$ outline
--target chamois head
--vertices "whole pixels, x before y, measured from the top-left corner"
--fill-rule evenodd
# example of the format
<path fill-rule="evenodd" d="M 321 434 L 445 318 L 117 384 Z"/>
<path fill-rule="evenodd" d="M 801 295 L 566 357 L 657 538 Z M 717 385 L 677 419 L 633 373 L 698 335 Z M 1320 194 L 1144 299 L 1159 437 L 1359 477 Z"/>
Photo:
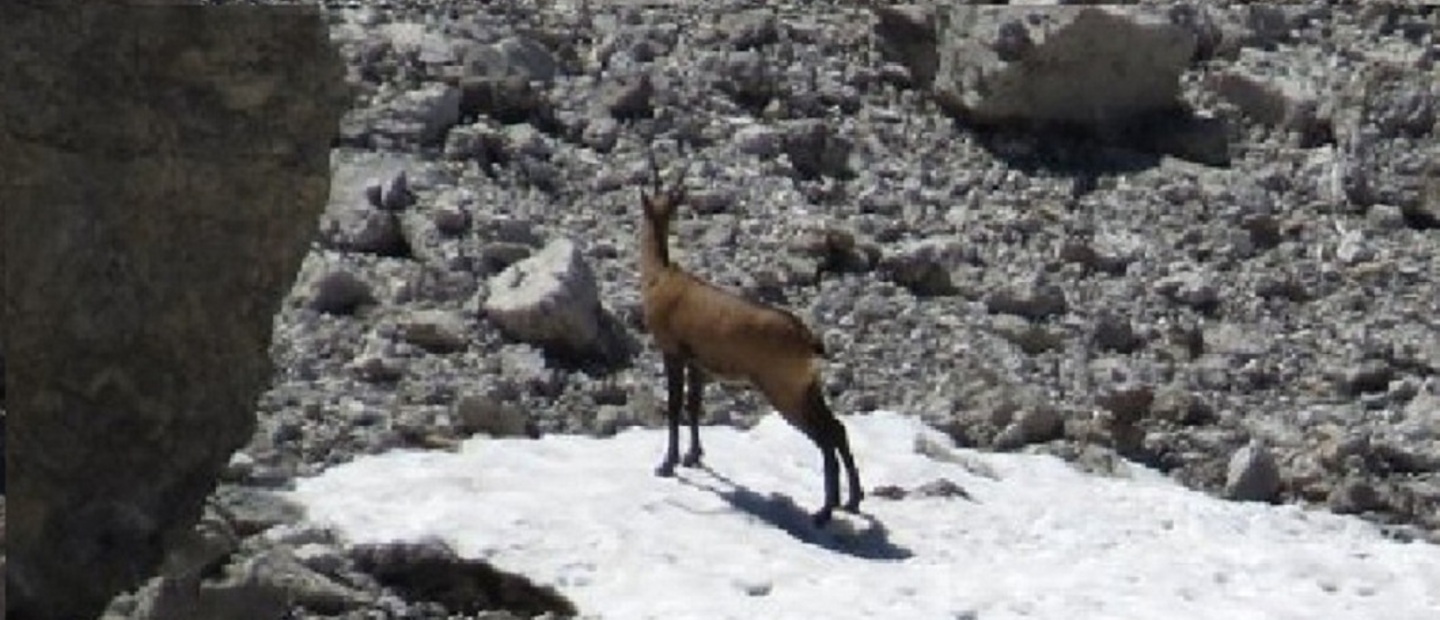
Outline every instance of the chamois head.
<path fill-rule="evenodd" d="M 641 202 L 645 216 L 651 223 L 663 225 L 671 221 L 678 206 L 685 201 L 686 193 L 683 184 L 688 165 L 679 172 L 668 189 L 664 188 L 659 168 L 652 152 L 649 159 L 653 177 L 653 192 L 648 192 L 642 187 L 640 191 Z"/>

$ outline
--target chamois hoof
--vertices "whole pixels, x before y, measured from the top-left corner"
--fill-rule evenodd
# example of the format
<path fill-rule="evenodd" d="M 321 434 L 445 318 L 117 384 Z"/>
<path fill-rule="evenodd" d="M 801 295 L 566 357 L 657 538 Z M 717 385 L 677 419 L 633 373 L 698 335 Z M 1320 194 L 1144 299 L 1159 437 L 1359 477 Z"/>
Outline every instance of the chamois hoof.
<path fill-rule="evenodd" d="M 655 468 L 655 475 L 663 478 L 674 477 L 675 461 L 666 461 Z"/>
<path fill-rule="evenodd" d="M 843 511 L 853 514 L 859 514 L 860 510 L 859 509 L 860 499 L 856 498 L 849 501 L 841 507 Z"/>
<path fill-rule="evenodd" d="M 832 508 L 826 507 L 816 512 L 812 517 L 812 523 L 817 528 L 823 528 L 832 520 Z"/>
<path fill-rule="evenodd" d="M 683 458 L 681 462 L 682 466 L 689 468 L 699 467 L 701 464 L 701 458 L 704 452 L 698 451 L 689 451 Z"/>

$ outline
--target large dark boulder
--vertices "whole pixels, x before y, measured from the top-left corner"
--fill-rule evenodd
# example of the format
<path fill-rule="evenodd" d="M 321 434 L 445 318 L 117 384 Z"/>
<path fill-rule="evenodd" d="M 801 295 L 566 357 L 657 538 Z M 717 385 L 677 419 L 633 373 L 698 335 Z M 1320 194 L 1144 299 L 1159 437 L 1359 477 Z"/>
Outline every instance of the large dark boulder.
<path fill-rule="evenodd" d="M 4 188 L 4 330 L 8 423 L 8 618 L 21 620 L 94 618 L 115 593 L 134 587 L 155 570 L 167 546 L 192 526 L 229 455 L 250 438 L 255 425 L 254 404 L 272 372 L 267 352 L 273 318 L 311 240 L 328 191 L 329 151 L 347 98 L 341 66 L 317 10 L 74 5 L 51 8 L 33 3 L 6 3 L 0 15 L 0 179 Z"/>

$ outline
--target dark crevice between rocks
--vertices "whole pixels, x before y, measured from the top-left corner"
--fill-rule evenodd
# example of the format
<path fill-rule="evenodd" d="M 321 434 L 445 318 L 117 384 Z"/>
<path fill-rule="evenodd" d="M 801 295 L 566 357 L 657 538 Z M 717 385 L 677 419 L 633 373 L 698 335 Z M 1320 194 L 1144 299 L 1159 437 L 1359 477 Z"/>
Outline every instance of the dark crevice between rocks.
<path fill-rule="evenodd" d="M 958 128 L 975 136 L 980 144 L 994 156 L 1027 173 L 1046 172 L 1072 176 L 1083 181 L 1077 186 L 1082 194 L 1095 185 L 1092 180 L 1096 175 L 1139 172 L 1159 166 L 1163 155 L 1215 167 L 1228 167 L 1230 162 L 1229 139 L 1223 120 L 1200 117 L 1183 107 L 1128 118 L 1092 124 L 1021 121 L 994 123 L 971 122 L 961 116 L 954 117 Z"/>
<path fill-rule="evenodd" d="M 436 543 L 404 543 L 398 544 L 357 546 L 351 553 L 358 568 L 374 577 L 383 586 L 395 591 L 407 600 L 438 603 L 452 613 L 475 614 L 485 611 L 505 610 L 527 618 L 549 613 L 564 617 L 575 617 L 578 612 L 574 604 L 551 587 L 538 585 L 523 576 L 498 569 L 486 562 L 461 558 L 448 548 Z"/>

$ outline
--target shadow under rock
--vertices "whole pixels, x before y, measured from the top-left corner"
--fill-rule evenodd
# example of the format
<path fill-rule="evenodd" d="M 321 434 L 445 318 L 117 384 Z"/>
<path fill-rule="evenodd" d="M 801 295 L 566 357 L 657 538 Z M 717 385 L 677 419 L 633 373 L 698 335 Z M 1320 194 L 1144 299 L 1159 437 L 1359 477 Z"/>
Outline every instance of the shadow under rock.
<path fill-rule="evenodd" d="M 1228 167 L 1230 162 L 1230 142 L 1227 128 L 1222 120 L 1202 117 L 1182 108 L 1178 108 L 1100 124 L 1017 122 L 981 125 L 955 118 L 956 129 L 975 136 L 979 144 L 992 155 L 1019 170 L 1031 173 L 1047 173 L 1075 178 L 1079 193 L 1086 193 L 1094 187 L 1096 176 L 1139 172 L 1159 166 L 1165 155 L 1213 167 Z"/>
<path fill-rule="evenodd" d="M 813 524 L 811 514 L 802 508 L 790 497 L 776 493 L 763 495 L 703 465 L 700 470 L 709 474 L 718 484 L 683 476 L 677 477 L 682 483 L 714 493 L 738 510 L 749 514 L 785 532 L 799 541 L 821 547 L 834 552 L 869 560 L 903 560 L 914 556 L 914 552 L 889 540 L 889 530 L 874 517 L 863 513 L 855 516 L 866 521 L 867 525 L 863 529 L 853 528 L 837 510 L 837 517 L 825 528 L 818 528 Z"/>

